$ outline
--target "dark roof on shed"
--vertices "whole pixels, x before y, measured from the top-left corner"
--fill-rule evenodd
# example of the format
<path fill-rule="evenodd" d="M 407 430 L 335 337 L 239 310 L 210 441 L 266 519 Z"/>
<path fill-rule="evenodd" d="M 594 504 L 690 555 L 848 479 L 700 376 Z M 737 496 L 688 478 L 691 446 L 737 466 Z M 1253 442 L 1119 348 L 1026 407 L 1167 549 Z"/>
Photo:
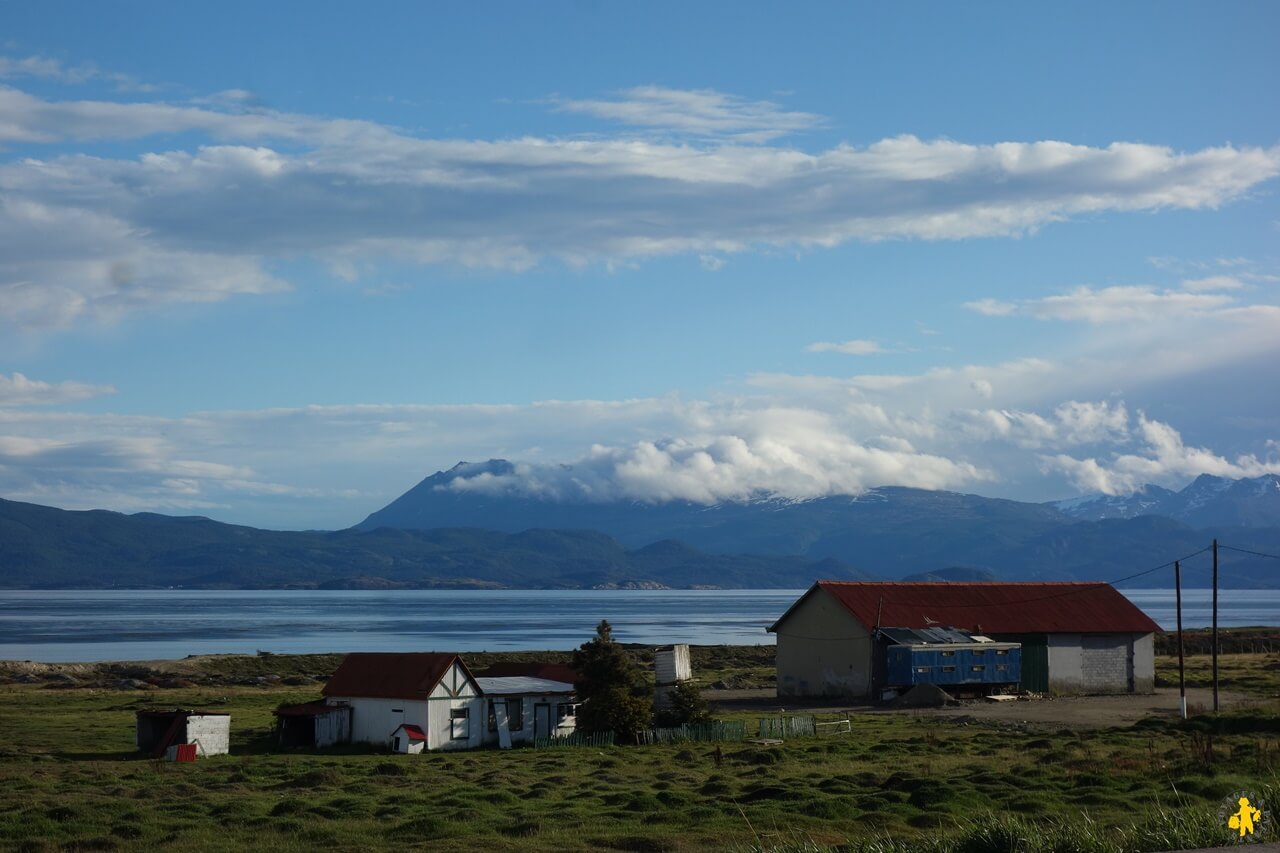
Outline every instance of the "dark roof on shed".
<path fill-rule="evenodd" d="M 482 677 L 529 677 L 574 684 L 580 679 L 578 673 L 569 666 L 564 664 L 541 662 L 506 662 L 494 664 L 477 674 Z"/>
<path fill-rule="evenodd" d="M 479 692 L 469 671 L 457 653 L 352 653 L 347 655 L 321 692 L 324 696 L 406 699 L 426 699 L 456 661 Z"/>
<path fill-rule="evenodd" d="M 869 631 L 877 625 L 912 628 L 949 625 L 984 634 L 1082 633 L 1152 633 L 1160 630 L 1156 623 L 1108 583 L 931 582 L 854 582 L 818 581 L 767 630 L 774 632 L 805 599 L 821 590 L 832 596 Z"/>
<path fill-rule="evenodd" d="M 314 717 L 336 712 L 350 712 L 350 705 L 344 703 L 332 704 L 316 701 L 306 703 L 282 706 L 278 708 L 272 713 L 277 716 L 296 716 L 301 717 L 310 716 Z"/>

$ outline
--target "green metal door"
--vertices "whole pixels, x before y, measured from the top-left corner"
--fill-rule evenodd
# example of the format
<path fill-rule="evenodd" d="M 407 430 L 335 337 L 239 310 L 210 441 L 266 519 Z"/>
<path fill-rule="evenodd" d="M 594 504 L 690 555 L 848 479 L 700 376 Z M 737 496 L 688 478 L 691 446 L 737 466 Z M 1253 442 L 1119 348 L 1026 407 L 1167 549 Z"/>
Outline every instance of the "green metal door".
<path fill-rule="evenodd" d="M 1047 693 L 1049 686 L 1048 657 L 1047 639 L 1043 634 L 1019 637 L 1021 644 L 1021 689 L 1033 692 Z"/>

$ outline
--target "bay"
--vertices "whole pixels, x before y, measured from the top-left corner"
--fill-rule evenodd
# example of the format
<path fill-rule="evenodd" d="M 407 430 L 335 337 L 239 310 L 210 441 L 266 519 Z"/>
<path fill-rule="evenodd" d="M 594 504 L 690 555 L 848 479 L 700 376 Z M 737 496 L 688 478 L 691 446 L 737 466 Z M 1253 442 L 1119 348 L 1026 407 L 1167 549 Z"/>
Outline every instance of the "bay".
<path fill-rule="evenodd" d="M 804 590 L 405 590 L 383 591 L 239 590 L 0 590 L 0 659 L 50 662 L 181 658 L 192 654 L 444 650 L 448 651 L 570 649 L 589 639 L 601 618 L 611 621 L 618 641 L 631 643 L 772 644 L 775 637 L 765 631 Z M 1220 590 L 1220 626 L 1280 624 L 1280 590 Z M 1123 590 L 1125 594 L 1167 630 L 1175 624 L 1173 590 Z M 1207 627 L 1211 620 L 1210 590 L 1184 590 L 1184 626 Z"/>

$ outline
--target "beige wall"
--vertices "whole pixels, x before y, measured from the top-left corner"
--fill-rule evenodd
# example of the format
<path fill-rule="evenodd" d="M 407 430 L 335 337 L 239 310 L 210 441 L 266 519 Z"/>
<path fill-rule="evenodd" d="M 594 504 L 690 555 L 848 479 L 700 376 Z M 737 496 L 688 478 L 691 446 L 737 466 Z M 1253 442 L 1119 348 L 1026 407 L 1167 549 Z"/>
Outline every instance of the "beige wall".
<path fill-rule="evenodd" d="M 1057 694 L 1151 693 L 1154 688 L 1153 634 L 1048 634 L 1049 692 Z"/>
<path fill-rule="evenodd" d="M 872 644 L 869 634 L 843 606 L 822 589 L 817 589 L 798 606 L 779 627 L 777 633 L 777 691 L 779 696 L 814 696 L 855 697 L 868 696 L 871 688 Z"/>

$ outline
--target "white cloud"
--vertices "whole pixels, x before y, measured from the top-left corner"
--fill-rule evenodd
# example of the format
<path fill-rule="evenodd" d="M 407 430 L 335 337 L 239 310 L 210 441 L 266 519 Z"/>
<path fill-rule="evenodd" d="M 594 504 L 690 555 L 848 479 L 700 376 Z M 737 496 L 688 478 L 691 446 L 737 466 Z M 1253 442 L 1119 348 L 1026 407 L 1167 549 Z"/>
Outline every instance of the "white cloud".
<path fill-rule="evenodd" d="M 1225 290 L 1237 290 L 1242 289 L 1246 286 L 1240 279 L 1234 276 L 1217 275 L 1196 279 L 1187 279 L 1182 282 L 1183 288 L 1190 291 L 1197 292 Z"/>
<path fill-rule="evenodd" d="M 1006 316 L 1014 314 L 1019 308 L 1016 304 L 989 298 L 962 303 L 964 308 L 988 316 Z"/>
<path fill-rule="evenodd" d="M 1206 474 L 1229 478 L 1254 477 L 1266 474 L 1280 474 L 1280 458 L 1260 459 L 1256 455 L 1244 454 L 1231 461 L 1207 448 L 1185 446 L 1179 432 L 1171 426 L 1139 414 L 1138 432 L 1143 444 L 1143 453 L 1114 453 L 1100 461 L 1097 457 L 1078 458 L 1063 454 L 1042 457 L 1045 468 L 1064 472 L 1077 487 L 1086 492 L 1099 492 L 1110 495 L 1130 494 L 1146 484 L 1178 485 L 1195 476 Z"/>
<path fill-rule="evenodd" d="M 564 111 L 588 114 L 630 125 L 696 136 L 729 138 L 745 142 L 765 142 L 777 137 L 811 128 L 824 122 L 822 117 L 811 113 L 784 111 L 776 104 L 766 101 L 753 101 L 712 90 L 680 90 L 657 86 L 642 86 L 624 90 L 617 99 L 556 100 L 557 108 Z"/>
<path fill-rule="evenodd" d="M 714 255 L 703 254 L 699 256 L 699 263 L 703 269 L 713 272 L 717 272 L 723 268 L 726 263 L 725 259 Z"/>
<path fill-rule="evenodd" d="M 188 150 L 157 150 L 132 159 L 67 154 L 12 160 L 0 166 L 0 281 L 9 321 L 36 328 L 174 301 L 218 300 L 235 293 L 261 293 L 285 286 L 270 271 L 276 259 L 311 259 L 346 269 L 376 268 L 384 260 L 521 271 L 552 259 L 568 264 L 625 264 L 674 253 L 717 258 L 754 249 L 827 247 L 853 240 L 913 239 L 940 240 L 1019 235 L 1080 213 L 1218 206 L 1280 173 L 1280 149 L 1220 147 L 1182 154 L 1162 147 L 1116 143 L 1101 149 L 1054 142 L 1008 142 L 982 146 L 897 136 L 862 148 L 844 145 L 819 151 L 708 141 L 664 142 L 626 136 L 603 138 L 428 139 L 367 122 L 317 118 L 259 109 L 232 111 L 156 102 L 52 101 L 0 86 L 0 139 L 33 144 L 191 133 L 214 143 Z M 724 100 L 726 131 L 750 132 L 745 115 L 780 121 L 791 115 Z M 109 281 L 113 268 L 135 268 L 140 286 L 123 291 Z M 662 96 L 713 114 L 714 97 L 694 92 L 684 99 Z"/>
<path fill-rule="evenodd" d="M 108 385 L 95 385 L 72 381 L 65 381 L 56 384 L 30 379 L 21 373 L 15 371 L 10 377 L 0 373 L 0 406 L 52 405 L 88 399 L 94 397 L 116 393 L 116 389 Z"/>
<path fill-rule="evenodd" d="M 881 354 L 887 352 L 880 343 L 872 340 L 855 339 L 839 343 L 829 342 L 816 342 L 807 346 L 806 350 L 810 352 L 833 352 L 851 355 L 866 355 Z"/>

